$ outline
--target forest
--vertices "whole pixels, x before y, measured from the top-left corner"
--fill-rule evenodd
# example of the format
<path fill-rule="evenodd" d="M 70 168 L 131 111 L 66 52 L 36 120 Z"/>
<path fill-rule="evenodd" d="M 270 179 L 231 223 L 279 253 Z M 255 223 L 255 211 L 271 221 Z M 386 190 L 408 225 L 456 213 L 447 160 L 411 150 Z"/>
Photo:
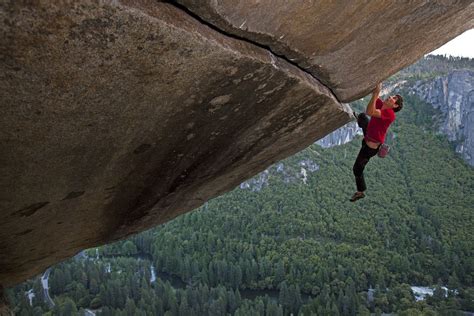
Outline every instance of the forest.
<path fill-rule="evenodd" d="M 397 93 L 404 95 L 405 105 L 387 136 L 387 142 L 392 148 L 387 158 L 373 158 L 366 169 L 367 197 L 355 203 L 348 202 L 355 189 L 352 166 L 360 146 L 361 136 L 342 146 L 324 149 L 315 144 L 299 153 L 268 168 L 264 178 L 258 175 L 243 186 L 207 202 L 200 208 L 178 217 L 167 223 L 119 242 L 88 250 L 51 268 L 49 276 L 49 293 L 55 306 L 48 305 L 41 283 L 41 275 L 6 291 L 16 315 L 83 315 L 89 311 L 99 315 L 353 315 L 380 315 L 393 312 L 399 315 L 463 315 L 463 311 L 474 311 L 474 171 L 454 151 L 454 145 L 436 131 L 436 110 L 402 88 Z M 426 58 L 393 78 L 425 79 L 441 72 L 473 65 L 473 60 L 451 59 L 436 56 Z M 434 288 L 434 294 L 417 301 L 410 287 L 416 285 Z M 363 110 L 368 98 L 352 103 L 354 109 Z M 160 275 L 179 279 L 182 284 L 178 286 Z M 26 292 L 31 290 L 34 295 L 30 303 Z"/>

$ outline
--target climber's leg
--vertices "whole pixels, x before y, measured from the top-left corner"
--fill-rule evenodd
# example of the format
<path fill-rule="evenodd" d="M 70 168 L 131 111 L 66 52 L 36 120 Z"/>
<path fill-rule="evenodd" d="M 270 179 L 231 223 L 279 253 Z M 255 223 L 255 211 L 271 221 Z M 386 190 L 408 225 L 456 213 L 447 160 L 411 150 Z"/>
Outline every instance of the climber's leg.
<path fill-rule="evenodd" d="M 378 149 L 373 149 L 367 146 L 364 140 L 362 140 L 362 146 L 357 157 L 353 167 L 353 171 L 356 181 L 357 191 L 351 199 L 352 202 L 365 196 L 364 191 L 367 189 L 364 177 L 363 172 L 367 163 L 368 163 L 371 158 L 377 154 Z"/>

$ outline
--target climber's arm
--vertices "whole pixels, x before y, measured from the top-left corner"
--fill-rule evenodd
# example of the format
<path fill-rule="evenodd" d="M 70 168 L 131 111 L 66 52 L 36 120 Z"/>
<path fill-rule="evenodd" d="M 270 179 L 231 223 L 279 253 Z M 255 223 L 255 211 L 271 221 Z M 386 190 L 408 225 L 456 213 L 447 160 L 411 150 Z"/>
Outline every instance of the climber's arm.
<path fill-rule="evenodd" d="M 376 108 L 376 102 L 379 96 L 381 88 L 381 83 L 379 83 L 373 90 L 371 99 L 368 104 L 366 110 L 366 114 L 372 117 L 375 117 L 380 118 L 381 116 L 381 110 L 377 109 Z"/>

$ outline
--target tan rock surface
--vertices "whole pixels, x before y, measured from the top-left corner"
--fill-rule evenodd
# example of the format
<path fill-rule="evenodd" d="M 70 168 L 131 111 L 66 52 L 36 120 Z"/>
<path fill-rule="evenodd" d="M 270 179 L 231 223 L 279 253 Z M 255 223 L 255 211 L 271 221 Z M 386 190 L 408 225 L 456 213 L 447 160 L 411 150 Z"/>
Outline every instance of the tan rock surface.
<path fill-rule="evenodd" d="M 378 0 L 368 1 L 364 0 L 348 1 L 344 0 L 318 1 L 298 0 L 294 1 L 278 0 L 255 1 L 251 0 L 177 0 L 204 20 L 225 31 L 267 46 L 273 51 L 286 57 L 311 73 L 331 89 L 341 101 L 346 102 L 355 100 L 369 93 L 375 84 L 387 78 L 466 30 L 474 27 L 474 1 L 470 0 Z"/>
<path fill-rule="evenodd" d="M 102 1 L 100 5 L 93 1 L 31 1 L 0 1 L 0 8 L 0 191 L 0 283 L 7 287 L 39 273 L 49 266 L 73 255 L 82 249 L 115 240 L 167 221 L 200 205 L 207 200 L 229 190 L 274 162 L 295 153 L 350 120 L 349 109 L 339 103 L 328 89 L 306 73 L 257 46 L 227 37 L 201 24 L 180 10 L 167 4 L 144 1 Z"/>

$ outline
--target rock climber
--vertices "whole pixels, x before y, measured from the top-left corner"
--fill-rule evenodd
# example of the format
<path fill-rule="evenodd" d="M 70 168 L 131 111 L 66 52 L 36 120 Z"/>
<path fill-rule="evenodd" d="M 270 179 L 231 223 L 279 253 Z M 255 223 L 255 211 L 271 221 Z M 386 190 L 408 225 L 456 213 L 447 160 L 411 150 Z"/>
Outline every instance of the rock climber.
<path fill-rule="evenodd" d="M 380 146 L 384 143 L 386 134 L 389 127 L 396 118 L 395 112 L 400 111 L 403 107 L 403 98 L 399 94 L 387 97 L 383 102 L 379 97 L 382 86 L 380 82 L 372 92 L 372 96 L 367 106 L 365 113 L 357 114 L 354 112 L 358 125 L 362 128 L 364 136 L 362 141 L 362 145 L 353 167 L 353 171 L 355 178 L 357 189 L 349 201 L 354 202 L 365 197 L 366 184 L 364 178 L 363 172 L 366 165 L 372 157 L 378 153 Z M 371 117 L 370 121 L 368 116 Z"/>

